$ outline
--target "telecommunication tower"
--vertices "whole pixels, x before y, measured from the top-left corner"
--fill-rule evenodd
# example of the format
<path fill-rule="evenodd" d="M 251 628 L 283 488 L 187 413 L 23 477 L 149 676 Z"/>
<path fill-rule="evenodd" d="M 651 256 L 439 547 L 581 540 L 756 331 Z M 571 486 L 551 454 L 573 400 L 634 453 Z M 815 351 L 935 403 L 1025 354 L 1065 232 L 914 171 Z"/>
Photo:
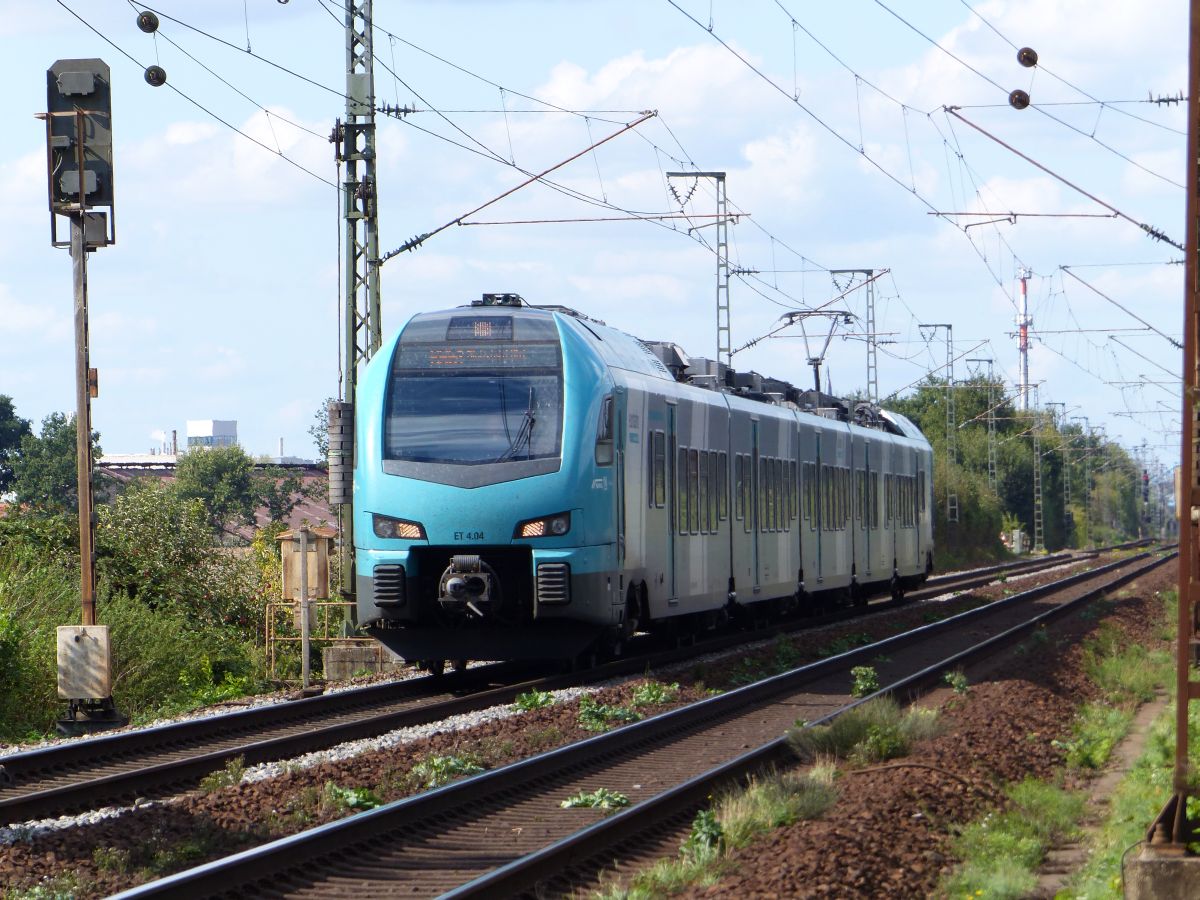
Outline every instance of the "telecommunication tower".
<path fill-rule="evenodd" d="M 1030 407 L 1028 394 L 1030 390 L 1028 351 L 1028 333 L 1031 320 L 1028 314 L 1027 281 L 1031 274 L 1030 269 L 1022 268 L 1019 275 L 1020 293 L 1020 306 L 1017 320 L 1018 332 L 1018 345 L 1020 362 L 1021 382 L 1019 387 L 1022 411 L 1028 412 Z"/>

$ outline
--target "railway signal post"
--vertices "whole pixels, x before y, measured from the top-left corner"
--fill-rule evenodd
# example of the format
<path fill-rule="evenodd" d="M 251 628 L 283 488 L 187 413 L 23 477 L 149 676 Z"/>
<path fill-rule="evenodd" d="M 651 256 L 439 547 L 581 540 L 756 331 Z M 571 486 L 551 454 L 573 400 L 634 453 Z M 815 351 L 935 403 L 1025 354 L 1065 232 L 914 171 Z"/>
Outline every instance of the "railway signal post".
<path fill-rule="evenodd" d="M 100 59 L 57 60 L 47 71 L 47 112 L 38 116 L 46 122 L 48 187 L 52 246 L 69 248 L 73 266 L 76 380 L 77 489 L 81 584 L 82 625 L 58 627 L 57 648 L 59 697 L 68 701 L 68 714 L 57 726 L 63 733 L 78 733 L 121 726 L 128 720 L 117 713 L 111 695 L 111 661 L 108 628 L 96 624 L 95 597 L 95 572 L 91 400 L 98 395 L 98 372 L 90 366 L 87 291 L 87 254 L 115 242 L 115 228 L 111 118 L 111 80 L 109 67 Z M 69 239 L 59 239 L 59 218 L 69 220 Z"/>

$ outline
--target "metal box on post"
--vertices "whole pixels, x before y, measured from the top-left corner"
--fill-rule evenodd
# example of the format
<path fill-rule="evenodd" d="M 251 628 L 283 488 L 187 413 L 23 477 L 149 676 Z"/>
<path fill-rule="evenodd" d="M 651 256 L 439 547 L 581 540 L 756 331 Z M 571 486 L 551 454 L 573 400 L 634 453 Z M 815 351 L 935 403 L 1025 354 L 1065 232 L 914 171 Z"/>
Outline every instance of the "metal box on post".
<path fill-rule="evenodd" d="M 329 583 L 329 561 L 334 540 L 337 533 L 332 527 L 308 527 L 308 599 L 325 599 L 330 596 Z M 280 544 L 282 576 L 282 598 L 286 600 L 299 600 L 301 580 L 300 562 L 301 556 L 297 540 L 298 530 L 288 530 L 277 536 L 277 540 Z"/>
<path fill-rule="evenodd" d="M 61 699 L 74 700 L 96 700 L 111 697 L 110 638 L 109 627 L 101 625 L 68 625 L 57 627 L 58 694 Z"/>

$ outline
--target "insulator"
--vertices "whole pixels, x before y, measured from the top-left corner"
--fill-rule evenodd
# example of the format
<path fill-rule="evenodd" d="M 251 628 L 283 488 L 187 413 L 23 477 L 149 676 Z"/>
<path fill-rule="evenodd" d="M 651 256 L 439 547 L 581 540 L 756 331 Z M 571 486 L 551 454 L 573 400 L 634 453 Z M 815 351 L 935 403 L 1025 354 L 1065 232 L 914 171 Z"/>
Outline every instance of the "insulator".
<path fill-rule="evenodd" d="M 1037 65 L 1038 61 L 1038 55 L 1036 51 L 1028 47 L 1022 47 L 1017 54 L 1017 59 L 1020 64 L 1025 67 L 1033 67 Z"/>
<path fill-rule="evenodd" d="M 353 405 L 342 401 L 329 401 L 327 414 L 329 503 L 333 506 L 346 505 L 352 502 L 354 423 Z"/>
<path fill-rule="evenodd" d="M 152 86 L 157 87 L 164 85 L 167 81 L 167 75 L 164 69 L 157 65 L 152 65 L 146 68 L 144 75 L 145 81 Z"/>
<path fill-rule="evenodd" d="M 1009 103 L 1014 109 L 1021 110 L 1027 108 L 1030 104 L 1030 96 L 1026 91 L 1018 89 L 1011 92 L 1009 96 Z"/>
<path fill-rule="evenodd" d="M 144 11 L 138 14 L 136 21 L 138 28 L 145 33 L 151 34 L 157 31 L 159 27 L 159 20 L 156 14 L 150 11 Z"/>

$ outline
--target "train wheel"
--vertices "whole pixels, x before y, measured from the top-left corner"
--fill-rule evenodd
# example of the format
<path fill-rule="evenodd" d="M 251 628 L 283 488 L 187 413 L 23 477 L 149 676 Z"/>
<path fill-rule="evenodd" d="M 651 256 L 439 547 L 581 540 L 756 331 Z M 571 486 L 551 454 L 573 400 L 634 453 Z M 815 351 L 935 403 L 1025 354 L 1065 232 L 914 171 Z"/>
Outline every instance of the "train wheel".
<path fill-rule="evenodd" d="M 453 668 L 455 673 L 461 673 L 466 671 L 468 666 L 469 660 L 463 659 L 458 659 L 453 661 Z"/>
<path fill-rule="evenodd" d="M 898 575 L 893 575 L 890 586 L 891 596 L 894 601 L 902 601 L 904 597 L 904 587 L 902 582 Z"/>
<path fill-rule="evenodd" d="M 446 661 L 443 659 L 426 660 L 423 665 L 433 677 L 440 677 L 444 674 Z"/>

